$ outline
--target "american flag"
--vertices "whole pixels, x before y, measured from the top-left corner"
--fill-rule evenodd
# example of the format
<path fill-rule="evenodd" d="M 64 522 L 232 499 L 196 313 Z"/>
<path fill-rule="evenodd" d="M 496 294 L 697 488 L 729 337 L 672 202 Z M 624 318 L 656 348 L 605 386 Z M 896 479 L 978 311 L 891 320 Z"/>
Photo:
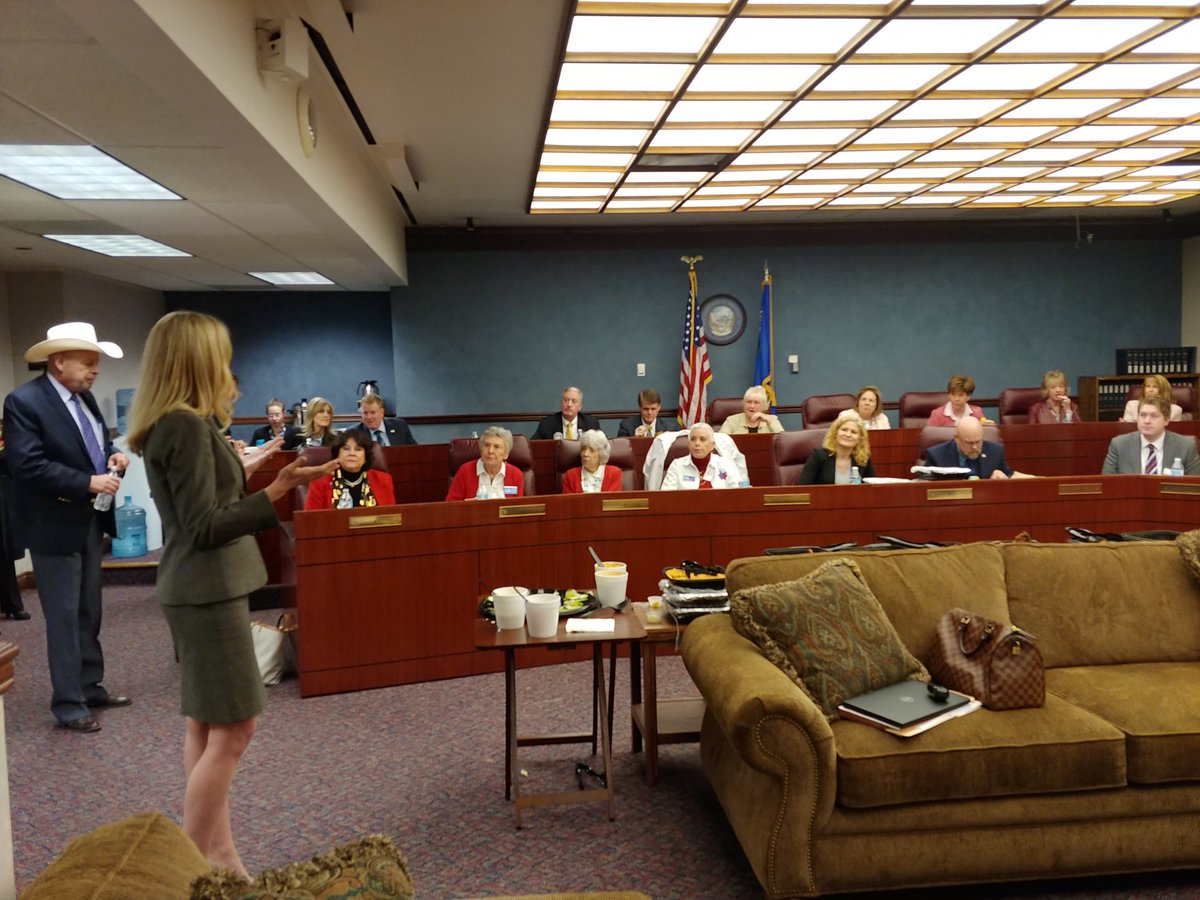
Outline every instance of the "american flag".
<path fill-rule="evenodd" d="M 681 371 L 678 421 L 685 428 L 706 420 L 707 404 L 707 385 L 712 379 L 703 327 L 697 301 L 697 278 L 693 260 L 685 257 L 684 261 L 689 263 L 690 296 L 686 305 L 681 357 Z"/>

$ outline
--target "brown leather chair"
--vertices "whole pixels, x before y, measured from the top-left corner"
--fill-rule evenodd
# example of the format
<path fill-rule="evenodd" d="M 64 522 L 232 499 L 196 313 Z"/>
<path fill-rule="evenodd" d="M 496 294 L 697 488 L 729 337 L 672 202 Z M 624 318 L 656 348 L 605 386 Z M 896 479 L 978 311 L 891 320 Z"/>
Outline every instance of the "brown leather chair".
<path fill-rule="evenodd" d="M 773 473 L 773 485 L 790 485 L 796 483 L 802 469 L 812 451 L 822 445 L 827 429 L 812 428 L 793 432 L 784 432 L 773 435 L 771 447 L 771 462 Z"/>
<path fill-rule="evenodd" d="M 724 421 L 731 415 L 742 412 L 743 408 L 743 397 L 734 398 L 718 398 L 710 401 L 707 413 L 707 422 L 713 427 L 714 431 L 719 431 Z"/>
<path fill-rule="evenodd" d="M 1008 388 L 1001 391 L 998 403 L 1000 425 L 1027 424 L 1029 419 L 1029 410 L 1031 406 L 1044 398 L 1042 387 L 1032 388 Z"/>
<path fill-rule="evenodd" d="M 513 447 L 506 462 L 522 470 L 524 477 L 524 496 L 530 496 L 535 494 L 532 452 L 528 437 L 523 434 L 513 434 Z M 479 459 L 479 438 L 453 438 L 449 444 L 449 463 L 448 488 L 460 467 L 465 463 Z"/>
<path fill-rule="evenodd" d="M 665 455 L 662 469 L 664 477 L 669 469 L 672 462 L 682 456 L 689 454 L 688 437 L 687 433 L 679 435 L 668 449 Z"/>
<path fill-rule="evenodd" d="M 931 447 L 951 440 L 954 436 L 955 428 L 946 426 L 925 426 L 918 437 L 916 465 L 923 465 L 925 461 L 926 451 Z M 983 425 L 983 440 L 1003 445 L 1003 442 L 998 427 L 994 425 Z"/>
<path fill-rule="evenodd" d="M 851 394 L 834 394 L 830 395 L 814 395 L 807 398 L 802 402 L 801 407 L 804 429 L 820 429 L 827 430 L 829 425 L 833 423 L 841 412 L 854 407 L 855 397 Z"/>
<path fill-rule="evenodd" d="M 948 397 L 945 390 L 934 392 L 907 392 L 901 395 L 899 399 L 900 428 L 917 428 L 926 426 L 929 415 L 934 409 L 947 403 Z"/>
<path fill-rule="evenodd" d="M 1180 406 L 1182 411 L 1180 420 L 1191 421 L 1195 418 L 1196 408 L 1196 397 L 1191 385 L 1172 385 L 1172 391 L 1173 395 L 1172 402 Z M 1138 384 L 1129 386 L 1126 396 L 1127 401 L 1141 398 L 1142 386 Z"/>
<path fill-rule="evenodd" d="M 622 471 L 622 491 L 640 490 L 643 477 L 641 471 L 636 468 L 633 449 L 629 438 L 610 438 L 610 455 L 607 465 L 615 466 Z M 556 487 L 561 494 L 563 477 L 567 471 L 581 465 L 580 446 L 579 441 L 560 441 L 556 450 Z"/>

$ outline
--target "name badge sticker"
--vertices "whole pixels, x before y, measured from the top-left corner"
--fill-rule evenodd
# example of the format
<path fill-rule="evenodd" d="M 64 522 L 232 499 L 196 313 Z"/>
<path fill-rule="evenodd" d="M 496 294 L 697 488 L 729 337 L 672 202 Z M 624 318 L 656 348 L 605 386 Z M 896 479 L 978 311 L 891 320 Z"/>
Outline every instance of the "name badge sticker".
<path fill-rule="evenodd" d="M 692 482 L 696 481 L 696 476 L 688 474 L 683 475 L 683 482 Z"/>
<path fill-rule="evenodd" d="M 507 496 L 515 496 L 517 493 L 517 487 L 510 485 L 504 485 L 504 494 Z"/>

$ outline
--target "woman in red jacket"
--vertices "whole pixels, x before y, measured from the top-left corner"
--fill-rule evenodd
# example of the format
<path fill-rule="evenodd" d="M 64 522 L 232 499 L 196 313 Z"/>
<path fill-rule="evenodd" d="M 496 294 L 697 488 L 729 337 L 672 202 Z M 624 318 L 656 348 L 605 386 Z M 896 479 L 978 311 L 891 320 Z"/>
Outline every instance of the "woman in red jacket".
<path fill-rule="evenodd" d="M 382 506 L 395 505 L 394 488 L 391 476 L 386 472 L 366 467 L 371 456 L 374 442 L 363 428 L 354 428 L 335 435 L 331 445 L 332 456 L 339 461 L 339 468 L 331 475 L 323 477 L 310 485 L 305 502 L 305 510 Z"/>
<path fill-rule="evenodd" d="M 605 434 L 599 430 L 589 430 L 582 433 L 580 440 L 580 456 L 582 465 L 569 470 L 563 475 L 562 494 L 622 491 L 622 476 L 620 468 L 606 465 L 611 453 L 611 447 Z"/>

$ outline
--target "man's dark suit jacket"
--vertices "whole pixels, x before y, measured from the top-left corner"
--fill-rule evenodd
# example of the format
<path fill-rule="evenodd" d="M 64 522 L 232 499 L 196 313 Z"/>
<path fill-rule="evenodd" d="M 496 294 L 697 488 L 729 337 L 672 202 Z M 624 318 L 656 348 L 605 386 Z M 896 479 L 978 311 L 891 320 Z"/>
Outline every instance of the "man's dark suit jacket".
<path fill-rule="evenodd" d="M 413 436 L 407 423 L 403 418 L 393 417 L 385 417 L 382 421 L 381 428 L 387 435 L 389 446 L 414 445 L 418 443 Z M 348 427 L 360 427 L 370 432 L 361 422 L 356 425 Z"/>
<path fill-rule="evenodd" d="M 631 437 L 635 436 L 636 429 L 643 424 L 641 415 L 639 414 L 620 420 L 617 437 Z M 674 420 L 665 420 L 660 417 L 655 420 L 654 427 L 654 434 L 659 434 L 665 431 L 679 430 Z"/>
<path fill-rule="evenodd" d="M 268 442 L 272 437 L 272 431 L 271 426 L 267 424 L 256 429 L 253 433 L 251 441 L 252 446 L 257 445 L 258 441 Z M 286 428 L 281 433 L 281 437 L 286 434 Z"/>
<path fill-rule="evenodd" d="M 978 461 L 980 479 L 989 479 L 995 470 L 999 470 L 1011 477 L 1013 470 L 1007 465 L 1003 445 L 989 441 L 984 441 L 980 457 Z M 947 467 L 959 467 L 957 443 L 952 439 L 943 443 L 932 446 L 926 451 L 925 464 L 930 466 Z"/>
<path fill-rule="evenodd" d="M 562 433 L 563 429 L 561 412 L 547 416 L 541 420 L 531 439 L 536 440 L 547 440 L 554 439 L 556 433 Z M 577 415 L 575 424 L 576 438 L 584 431 L 591 430 L 602 430 L 600 421 L 596 418 L 580 411 Z"/>
<path fill-rule="evenodd" d="M 74 416 L 58 395 L 47 373 L 11 391 L 4 403 L 6 454 L 12 482 L 16 540 L 22 546 L 41 553 L 62 554 L 77 552 L 85 542 L 92 518 L 98 516 L 103 530 L 109 534 L 116 534 L 113 510 L 97 514 L 92 506 L 94 496 L 89 490 L 93 466 Z M 79 395 L 99 424 L 104 437 L 104 454 L 106 461 L 116 450 L 108 436 L 108 429 L 93 395 L 85 391 Z"/>

